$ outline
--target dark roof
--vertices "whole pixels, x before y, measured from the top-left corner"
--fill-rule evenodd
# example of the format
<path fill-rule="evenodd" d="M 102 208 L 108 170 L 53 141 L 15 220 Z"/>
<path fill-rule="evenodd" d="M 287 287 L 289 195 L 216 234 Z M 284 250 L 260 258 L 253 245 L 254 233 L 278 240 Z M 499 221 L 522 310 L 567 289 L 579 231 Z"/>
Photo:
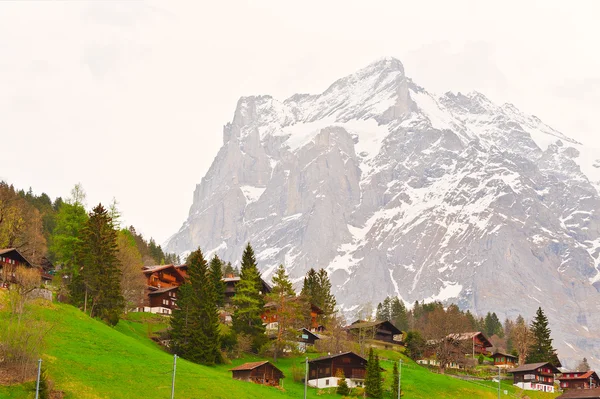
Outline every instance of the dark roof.
<path fill-rule="evenodd" d="M 552 369 L 555 374 L 559 373 L 560 371 L 555 367 L 548 362 L 539 362 L 541 363 L 537 363 L 525 364 L 523 365 L 510 370 L 509 371 L 510 373 L 521 372 L 533 371 L 541 367 L 546 366 Z"/>
<path fill-rule="evenodd" d="M 502 352 L 496 352 L 492 354 L 492 357 L 500 356 L 509 357 L 515 359 L 519 358 L 518 357 L 513 355 Z"/>
<path fill-rule="evenodd" d="M 556 399 L 600 399 L 600 388 L 596 388 L 594 389 L 578 389 L 570 390 L 566 391 L 563 395 L 558 396 Z"/>
<path fill-rule="evenodd" d="M 238 276 L 234 276 L 236 277 L 224 277 L 223 276 L 222 281 L 226 283 L 229 282 L 235 283 L 239 282 L 241 278 Z M 267 293 L 270 293 L 272 289 L 272 288 L 261 276 L 261 281 L 264 287 L 265 288 L 266 288 Z"/>
<path fill-rule="evenodd" d="M 377 321 L 379 320 L 369 322 L 358 320 L 345 328 L 348 330 L 363 328 L 368 328 L 377 326 L 384 325 L 390 329 L 394 335 L 403 333 L 389 321 Z"/>
<path fill-rule="evenodd" d="M 331 359 L 344 356 L 347 355 L 351 355 L 359 358 L 367 362 L 367 360 L 361 356 L 353 352 L 342 352 L 344 353 L 334 354 L 324 356 L 309 360 L 309 363 L 317 362 L 319 361 Z"/>
<path fill-rule="evenodd" d="M 171 287 L 161 288 L 154 291 L 149 292 L 148 295 L 155 295 L 160 294 L 174 290 L 178 289 L 180 287 L 175 286 L 173 287 Z"/>
<path fill-rule="evenodd" d="M 450 334 L 446 337 L 451 338 L 452 338 L 459 341 L 471 340 L 476 337 L 479 337 L 480 340 L 483 341 L 485 347 L 492 347 L 493 345 L 483 333 L 479 331 L 475 331 L 477 332 L 468 332 L 462 333 Z"/>
<path fill-rule="evenodd" d="M 268 361 L 260 361 L 258 362 L 251 362 L 245 363 L 239 366 L 230 369 L 230 371 L 248 371 L 253 370 L 261 366 L 268 364 L 272 367 L 278 371 L 283 375 L 283 372 L 275 366 L 273 365 Z"/>
<path fill-rule="evenodd" d="M 310 331 L 310 330 L 306 328 L 302 328 L 298 330 L 305 333 L 306 333 L 313 336 L 316 339 L 322 339 L 318 335 Z"/>
<path fill-rule="evenodd" d="M 5 249 L 0 249 L 0 255 L 4 256 L 4 255 L 25 264 L 30 267 L 34 266 L 15 248 L 7 248 Z"/>
<path fill-rule="evenodd" d="M 586 372 L 568 371 L 563 373 L 558 379 L 562 381 L 573 380 L 584 379 L 588 379 L 594 376 L 596 380 L 597 379 L 599 378 L 594 370 L 590 370 Z M 567 377 L 566 374 L 575 374 L 575 376 L 571 377 Z"/>

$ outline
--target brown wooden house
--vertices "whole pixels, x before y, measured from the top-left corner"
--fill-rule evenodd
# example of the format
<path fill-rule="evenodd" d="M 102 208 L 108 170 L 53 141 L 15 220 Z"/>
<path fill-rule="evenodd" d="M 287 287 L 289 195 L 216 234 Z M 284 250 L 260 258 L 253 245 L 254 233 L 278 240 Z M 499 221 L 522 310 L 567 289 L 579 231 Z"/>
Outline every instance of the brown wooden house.
<path fill-rule="evenodd" d="M 314 346 L 315 342 L 321 338 L 313 332 L 306 328 L 303 328 L 299 330 L 298 342 L 300 350 L 306 350 L 306 347 L 310 346 Z"/>
<path fill-rule="evenodd" d="M 230 370 L 234 379 L 246 381 L 251 381 L 260 384 L 274 386 L 279 386 L 280 379 L 285 378 L 283 372 L 266 360 L 260 362 L 252 362 L 243 364 Z"/>
<path fill-rule="evenodd" d="M 16 268 L 20 266 L 31 268 L 35 267 L 32 263 L 28 260 L 15 248 L 7 248 L 5 249 L 0 249 L 0 287 L 6 287 L 9 283 L 14 282 Z M 41 266 L 36 268 L 39 269 L 43 282 L 49 282 L 53 277 L 47 273 Z"/>
<path fill-rule="evenodd" d="M 560 383 L 560 388 L 565 389 L 587 389 L 596 388 L 600 387 L 600 380 L 596 372 L 592 370 L 583 372 L 573 371 L 563 373 L 558 379 Z"/>
<path fill-rule="evenodd" d="M 240 277 L 233 276 L 229 275 L 222 279 L 225 285 L 225 302 L 230 303 L 233 296 L 235 296 L 236 289 L 235 288 L 237 284 L 240 280 Z M 263 280 L 261 279 L 262 284 L 262 288 L 261 292 L 263 295 L 267 294 L 271 292 L 271 286 Z"/>
<path fill-rule="evenodd" d="M 467 332 L 463 333 L 448 334 L 448 338 L 452 339 L 463 343 L 462 347 L 463 347 L 466 353 L 464 354 L 470 354 L 474 356 L 477 356 L 481 354 L 485 355 L 489 354 L 488 348 L 491 348 L 493 345 L 482 332 Z"/>
<path fill-rule="evenodd" d="M 178 287 L 185 282 L 187 266 L 183 265 L 177 266 L 171 264 L 169 265 L 147 266 L 143 267 L 142 271 L 147 280 L 146 295 L 144 302 L 138 307 L 138 311 L 148 312 L 162 314 L 171 314 L 176 307 L 176 303 Z"/>
<path fill-rule="evenodd" d="M 494 366 L 502 368 L 513 368 L 517 366 L 518 362 L 518 358 L 512 355 L 500 352 L 496 352 L 491 356 L 494 362 Z"/>
<path fill-rule="evenodd" d="M 554 375 L 560 373 L 558 369 L 548 362 L 526 364 L 508 371 L 513 374 L 513 383 L 520 388 L 526 390 L 537 390 L 545 392 L 554 392 Z"/>
<path fill-rule="evenodd" d="M 582 389 L 568 390 L 563 394 L 557 397 L 556 399 L 600 399 L 600 388 L 596 388 L 592 389 Z"/>
<path fill-rule="evenodd" d="M 344 353 L 330 355 L 309 360 L 309 376 L 308 385 L 319 388 L 326 388 L 337 387 L 339 373 L 343 373 L 349 387 L 363 386 L 366 370 L 367 360 L 353 352 L 346 352 Z"/>
<path fill-rule="evenodd" d="M 389 321 L 378 321 L 368 322 L 366 321 L 358 320 L 345 328 L 351 335 L 356 336 L 362 333 L 368 334 L 370 339 L 391 343 L 399 344 L 403 341 L 398 337 L 402 337 L 402 332 Z"/>

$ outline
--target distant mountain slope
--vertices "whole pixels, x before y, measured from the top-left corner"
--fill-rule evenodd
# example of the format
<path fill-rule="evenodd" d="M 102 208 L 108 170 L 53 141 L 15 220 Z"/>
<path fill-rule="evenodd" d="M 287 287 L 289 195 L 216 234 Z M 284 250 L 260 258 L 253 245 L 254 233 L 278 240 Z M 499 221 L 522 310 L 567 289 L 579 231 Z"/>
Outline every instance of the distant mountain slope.
<path fill-rule="evenodd" d="M 401 62 L 387 57 L 335 82 L 319 95 L 297 94 L 281 102 L 269 96 L 241 97 L 232 121 L 224 127 L 224 142 L 209 171 L 196 188 L 189 216 L 179 232 L 168 239 L 167 250 L 184 254 L 199 246 L 226 259 L 239 259 L 245 242 L 253 242 L 263 272 L 267 275 L 282 262 L 294 278 L 301 278 L 310 267 L 324 267 L 329 271 L 339 303 L 350 313 L 369 301 L 374 305 L 388 295 L 398 295 L 409 304 L 417 300 L 450 300 L 481 315 L 494 310 L 501 317 L 532 316 L 539 305 L 547 310 L 561 356 L 572 363 L 586 355 L 600 367 L 600 196 L 595 186 L 600 180 L 600 169 L 594 166 L 594 155 L 583 145 L 508 104 L 496 105 L 480 93 L 433 95 L 406 76 Z"/>

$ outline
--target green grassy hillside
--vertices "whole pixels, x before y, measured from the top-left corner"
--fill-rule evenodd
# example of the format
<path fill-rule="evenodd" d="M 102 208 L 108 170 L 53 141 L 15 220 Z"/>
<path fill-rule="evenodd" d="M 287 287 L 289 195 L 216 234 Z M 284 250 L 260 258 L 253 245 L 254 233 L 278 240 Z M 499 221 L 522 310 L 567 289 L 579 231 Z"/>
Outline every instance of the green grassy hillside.
<path fill-rule="evenodd" d="M 112 328 L 98 321 L 91 319 L 77 309 L 67 305 L 46 303 L 32 306 L 34 316 L 44 319 L 53 326 L 47 337 L 47 346 L 43 359 L 50 378 L 55 382 L 56 389 L 64 391 L 67 398 L 97 399 L 140 398 L 150 399 L 169 398 L 171 386 L 172 356 L 164 352 L 148 338 L 148 332 L 162 328 L 164 324 L 147 315 L 134 315 Z M 229 371 L 231 367 L 256 358 L 237 359 L 230 364 L 213 367 L 205 367 L 178 359 L 176 386 L 176 398 L 196 399 L 203 398 L 255 398 L 270 399 L 303 397 L 303 384 L 292 382 L 292 368 L 294 363 L 301 367 L 303 359 L 281 359 L 276 364 L 287 376 L 281 389 L 233 380 Z M 432 373 L 403 357 L 407 364 L 403 367 L 402 382 L 405 393 L 402 398 L 439 398 L 492 399 L 497 397 L 496 391 L 491 388 Z M 33 398 L 33 382 L 17 386 L 0 387 L 0 398 Z M 336 394 L 309 388 L 309 398 L 341 398 Z M 556 395 L 528 393 L 529 397 L 540 399 L 551 398 Z M 401 355 L 395 352 L 381 352 L 382 357 L 397 359 Z M 383 361 L 383 367 L 391 371 L 392 361 Z M 0 323 L 8 316 L 0 312 Z M 390 385 L 391 377 L 390 373 L 386 377 L 386 384 Z M 511 393 L 517 393 L 512 386 L 507 386 Z"/>

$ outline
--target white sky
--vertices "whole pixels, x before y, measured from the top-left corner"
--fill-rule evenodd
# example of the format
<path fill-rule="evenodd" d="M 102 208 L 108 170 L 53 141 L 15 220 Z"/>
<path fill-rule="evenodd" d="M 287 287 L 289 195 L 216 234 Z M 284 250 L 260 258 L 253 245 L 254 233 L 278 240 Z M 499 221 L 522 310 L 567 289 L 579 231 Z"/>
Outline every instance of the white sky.
<path fill-rule="evenodd" d="M 88 206 L 118 198 L 126 223 L 161 242 L 177 231 L 187 216 L 195 184 L 200 182 L 222 143 L 222 126 L 232 118 L 237 100 L 242 95 L 269 94 L 282 99 L 296 92 L 319 93 L 335 80 L 387 54 L 403 61 L 407 75 L 431 92 L 479 90 L 497 103 L 509 102 L 582 142 L 600 149 L 600 23 L 600 1 L 526 1 L 372 1 L 219 1 L 93 2 L 0 2 L 0 137 L 5 145 L 0 166 L 0 177 L 20 187 L 65 198 L 74 184 L 81 181 L 88 194 Z"/>

